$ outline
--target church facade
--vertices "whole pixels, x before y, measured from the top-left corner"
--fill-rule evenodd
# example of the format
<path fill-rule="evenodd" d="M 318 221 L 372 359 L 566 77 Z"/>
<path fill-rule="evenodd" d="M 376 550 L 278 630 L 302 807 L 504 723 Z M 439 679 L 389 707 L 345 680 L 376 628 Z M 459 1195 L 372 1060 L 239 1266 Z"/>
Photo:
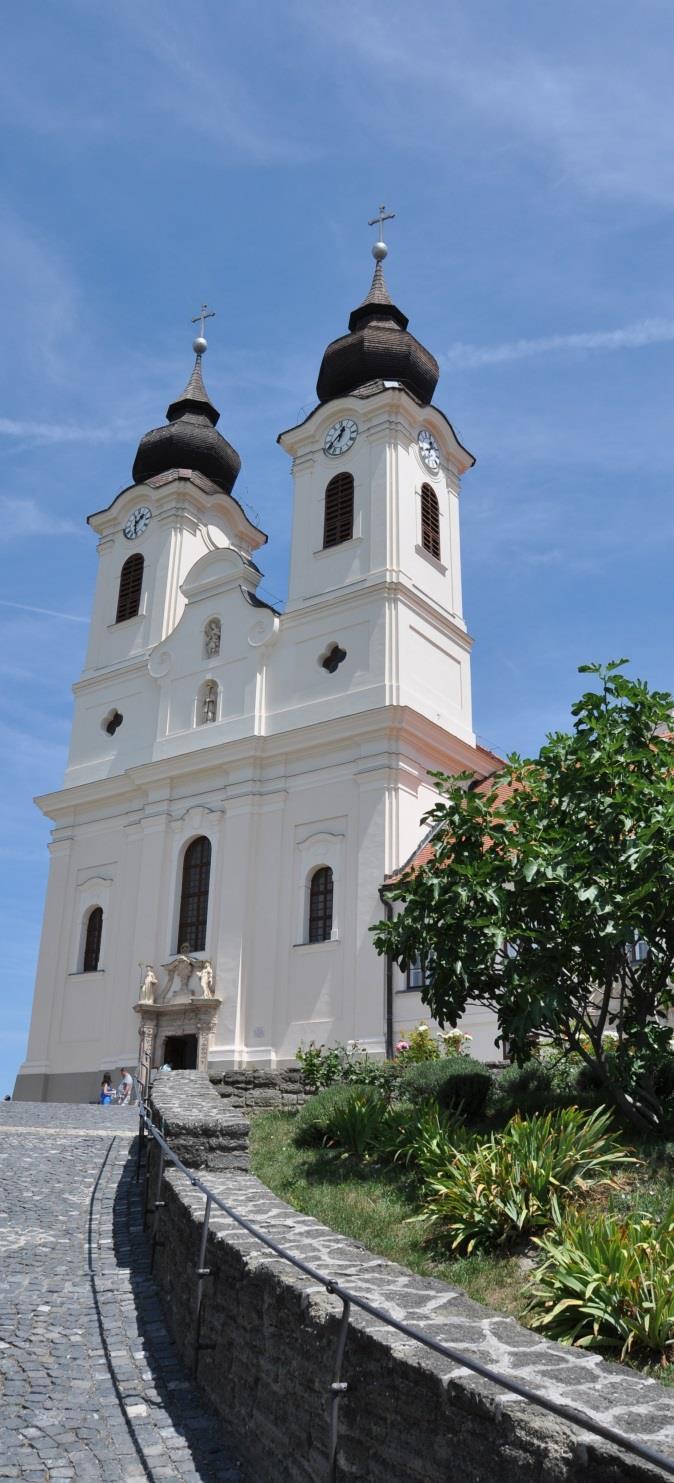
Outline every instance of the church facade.
<path fill-rule="evenodd" d="M 282 615 L 258 595 L 264 533 L 251 522 L 234 493 L 240 457 L 215 426 L 219 415 L 205 390 L 203 320 L 193 372 L 183 393 L 167 410 L 167 423 L 142 437 L 133 467 L 133 482 L 88 521 L 98 538 L 99 567 L 84 671 L 77 685 L 69 760 L 62 789 L 37 801 L 53 824 L 50 872 L 28 1050 L 14 1094 L 21 1099 L 82 1100 L 95 1096 L 103 1071 L 137 1064 L 140 1044 L 145 1061 L 175 1065 L 274 1066 L 293 1060 L 300 1042 L 356 1042 L 381 1054 L 423 1016 L 418 974 L 403 975 L 373 951 L 370 928 L 383 914 L 381 886 L 416 849 L 434 793 L 431 770 L 490 772 L 498 760 L 476 744 L 471 718 L 470 641 L 462 611 L 459 511 L 461 479 L 474 462 L 433 400 L 439 368 L 388 294 L 382 268 L 385 246 L 377 242 L 371 291 L 323 356 L 314 411 L 277 440 L 292 462 L 293 516 L 288 603 Z M 478 1055 L 495 1057 L 493 1018 L 479 1009 L 463 1023 Z"/>

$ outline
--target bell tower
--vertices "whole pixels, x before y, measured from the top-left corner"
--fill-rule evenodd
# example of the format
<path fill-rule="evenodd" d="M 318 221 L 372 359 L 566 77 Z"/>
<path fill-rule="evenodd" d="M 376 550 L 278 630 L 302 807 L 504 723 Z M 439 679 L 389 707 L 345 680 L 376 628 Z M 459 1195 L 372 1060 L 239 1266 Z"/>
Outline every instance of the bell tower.
<path fill-rule="evenodd" d="M 432 403 L 440 371 L 433 354 L 408 331 L 408 319 L 391 298 L 382 269 L 388 250 L 381 236 L 373 245 L 374 273 L 366 298 L 350 314 L 348 332 L 327 345 L 317 380 L 318 405 L 302 424 L 281 434 L 278 442 L 292 457 L 294 500 L 288 609 L 286 618 L 306 629 L 331 602 L 336 644 L 349 650 L 337 631 L 367 617 L 370 634 L 367 655 L 359 654 L 358 673 L 348 681 L 349 689 L 363 689 L 366 677 L 373 683 L 372 703 L 409 705 L 473 746 L 470 687 L 470 647 L 462 605 L 459 509 L 461 478 L 474 465 L 474 457 L 463 447 L 445 413 Z M 374 225 L 390 219 L 382 207 Z"/>
<path fill-rule="evenodd" d="M 157 686 L 147 685 L 148 658 L 175 630 L 187 605 L 183 586 L 199 558 L 228 546 L 238 554 L 240 567 L 260 579 L 251 555 L 267 538 L 250 522 L 232 492 L 242 463 L 237 451 L 217 429 L 220 414 L 205 388 L 202 362 L 207 349 L 203 321 L 214 313 L 204 305 L 198 317 L 201 329 L 193 341 L 194 365 L 183 391 L 167 408 L 167 422 L 142 435 L 133 461 L 132 482 L 105 507 L 88 516 L 88 525 L 98 534 L 98 570 L 84 671 L 74 688 L 75 706 L 66 783 L 87 782 L 103 773 L 119 772 L 152 756 L 159 723 Z"/>

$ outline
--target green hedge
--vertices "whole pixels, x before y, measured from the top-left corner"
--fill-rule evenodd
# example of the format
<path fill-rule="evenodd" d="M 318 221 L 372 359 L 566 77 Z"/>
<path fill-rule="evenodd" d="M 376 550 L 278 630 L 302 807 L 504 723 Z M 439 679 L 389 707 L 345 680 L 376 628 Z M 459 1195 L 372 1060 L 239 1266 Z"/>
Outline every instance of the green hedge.
<path fill-rule="evenodd" d="M 559 1105 L 559 1094 L 551 1068 L 537 1060 L 532 1060 L 521 1066 L 512 1065 L 499 1072 L 494 1084 L 493 1105 L 500 1114 L 510 1117 L 518 1112 L 526 1115 L 549 1110 Z"/>
<path fill-rule="evenodd" d="M 492 1082 L 491 1073 L 482 1063 L 464 1055 L 457 1055 L 438 1060 L 413 1064 L 405 1068 L 400 1079 L 401 1095 L 414 1102 L 435 1099 L 441 1107 L 454 1110 L 460 1106 L 466 1117 L 475 1117 L 483 1110 Z"/>

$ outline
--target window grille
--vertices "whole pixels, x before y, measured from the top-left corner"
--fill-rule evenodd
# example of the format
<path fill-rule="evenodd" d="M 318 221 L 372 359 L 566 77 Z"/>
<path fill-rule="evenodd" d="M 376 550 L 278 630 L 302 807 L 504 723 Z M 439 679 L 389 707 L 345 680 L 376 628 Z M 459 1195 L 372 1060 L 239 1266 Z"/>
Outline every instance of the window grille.
<path fill-rule="evenodd" d="M 317 943 L 330 939 L 332 932 L 333 908 L 333 873 L 330 867 L 321 867 L 313 873 L 310 885 L 309 918 L 309 943 Z"/>
<path fill-rule="evenodd" d="M 423 549 L 429 552 L 435 559 L 440 560 L 440 528 L 439 507 L 437 497 L 433 489 L 427 484 L 423 484 L 421 490 L 421 537 Z"/>
<path fill-rule="evenodd" d="M 418 990 L 430 986 L 433 976 L 433 958 L 431 954 L 425 959 L 419 956 L 409 963 L 407 970 L 407 989 L 412 990 Z"/>
<path fill-rule="evenodd" d="M 341 472 L 333 477 L 328 483 L 325 493 L 324 528 L 323 549 L 327 548 L 351 539 L 353 534 L 354 481 L 351 473 Z"/>
<path fill-rule="evenodd" d="M 97 971 L 99 963 L 102 935 L 103 915 L 102 908 L 94 907 L 89 915 L 87 923 L 83 959 L 83 972 L 92 972 Z"/>
<path fill-rule="evenodd" d="M 115 621 L 119 623 L 137 615 L 139 611 L 143 577 L 144 559 L 142 553 L 135 553 L 126 559 L 121 569 L 116 617 Z"/>
<path fill-rule="evenodd" d="M 194 840 L 187 849 L 184 856 L 177 947 L 178 952 L 186 946 L 191 953 L 201 951 L 205 948 L 208 907 L 211 855 L 211 845 L 208 837 L 202 836 Z"/>

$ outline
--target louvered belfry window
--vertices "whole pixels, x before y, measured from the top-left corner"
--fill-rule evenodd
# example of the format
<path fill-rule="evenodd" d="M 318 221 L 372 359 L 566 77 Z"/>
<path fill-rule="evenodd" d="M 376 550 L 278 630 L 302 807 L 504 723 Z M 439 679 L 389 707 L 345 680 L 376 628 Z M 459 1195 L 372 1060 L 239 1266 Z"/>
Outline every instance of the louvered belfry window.
<path fill-rule="evenodd" d="M 433 489 L 427 484 L 423 484 L 421 490 L 421 535 L 423 549 L 429 552 L 435 559 L 440 560 L 440 528 L 439 507 L 437 497 Z"/>
<path fill-rule="evenodd" d="M 133 553 L 124 563 L 121 570 L 116 618 L 117 623 L 137 615 L 139 611 L 143 577 L 144 559 L 141 553 Z"/>
<path fill-rule="evenodd" d="M 184 854 L 178 937 L 176 947 L 179 952 L 186 945 L 191 953 L 201 951 L 205 948 L 208 907 L 211 855 L 211 845 L 208 837 L 202 836 L 194 840 Z"/>
<path fill-rule="evenodd" d="M 330 939 L 332 931 L 333 907 L 333 873 L 330 867 L 321 867 L 313 873 L 310 885 L 309 918 L 309 943 L 317 943 Z"/>
<path fill-rule="evenodd" d="M 102 908 L 94 907 L 89 915 L 87 923 L 84 950 L 82 972 L 97 972 L 99 962 L 102 936 L 103 914 Z"/>
<path fill-rule="evenodd" d="M 353 534 L 354 483 L 351 473 L 343 472 L 334 476 L 328 483 L 325 493 L 324 534 L 323 547 L 327 548 L 351 539 Z"/>

